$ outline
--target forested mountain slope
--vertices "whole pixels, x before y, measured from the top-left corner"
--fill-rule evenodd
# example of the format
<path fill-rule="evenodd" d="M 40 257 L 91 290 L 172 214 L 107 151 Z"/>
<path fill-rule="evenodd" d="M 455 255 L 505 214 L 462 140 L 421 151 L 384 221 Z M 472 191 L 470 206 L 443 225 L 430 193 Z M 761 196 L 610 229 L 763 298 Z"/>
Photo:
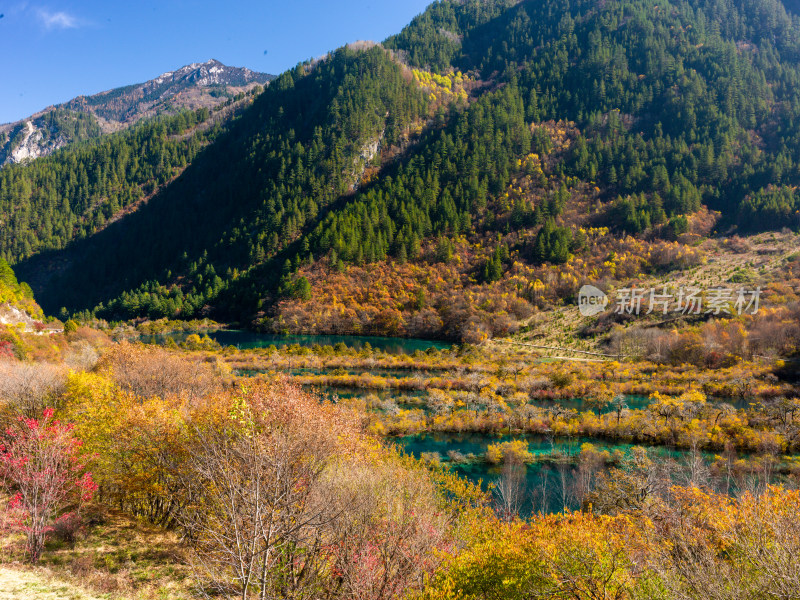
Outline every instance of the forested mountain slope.
<path fill-rule="evenodd" d="M 602 3 L 579 0 L 512 1 L 437 2 L 381 47 L 345 50 L 282 75 L 172 182 L 134 213 L 61 252 L 25 260 L 18 269 L 29 281 L 67 255 L 67 267 L 35 291 L 47 309 L 91 310 L 106 318 L 215 315 L 282 331 L 343 331 L 463 337 L 466 331 L 500 334 L 530 313 L 532 305 L 571 297 L 582 278 L 619 280 L 641 272 L 686 266 L 703 258 L 686 237 L 800 226 L 800 199 L 795 189 L 800 179 L 800 23 L 776 0 L 630 0 Z M 404 281 L 388 308 L 381 290 Z M 365 271 L 372 280 L 372 291 L 364 290 Z"/>
<path fill-rule="evenodd" d="M 191 278 L 185 288 L 177 287 L 156 294 L 156 299 L 194 315 L 238 277 L 237 271 L 273 261 L 297 238 L 297 234 L 335 201 L 350 194 L 381 145 L 399 145 L 410 122 L 425 113 L 427 101 L 422 91 L 408 82 L 402 68 L 379 48 L 360 53 L 345 49 L 315 66 L 302 66 L 277 78 L 249 109 L 192 162 L 183 175 L 136 212 L 71 250 L 80 258 L 62 279 L 55 279 L 41 297 L 73 308 L 111 298 L 150 280 L 172 282 L 174 275 Z M 151 309 L 130 306 L 131 313 Z M 265 268 L 268 277 L 274 269 Z"/>
<path fill-rule="evenodd" d="M 179 173 L 195 158 L 200 150 L 218 136 L 230 120 L 251 103 L 254 91 L 231 99 L 211 110 L 205 108 L 146 120 L 125 131 L 71 146 L 26 165 L 10 165 L 0 170 L 0 254 L 13 263 L 43 251 L 63 249 L 73 240 L 86 238 L 138 206 Z"/>
<path fill-rule="evenodd" d="M 667 213 L 696 209 L 700 200 L 723 211 L 730 220 L 736 220 L 743 197 L 769 184 L 793 183 L 797 176 L 798 137 L 797 120 L 800 95 L 800 23 L 789 16 L 778 2 L 658 2 L 643 1 L 604 3 L 575 0 L 568 2 L 518 2 L 492 20 L 481 14 L 464 15 L 487 7 L 482 3 L 440 3 L 413 22 L 405 32 L 387 41 L 387 46 L 405 50 L 414 64 L 478 70 L 484 78 L 502 81 L 516 79 L 530 120 L 564 119 L 577 122 L 583 131 L 569 165 L 571 173 L 585 180 L 598 180 L 616 194 L 648 193 L 650 211 L 659 201 L 652 196 L 658 193 Z M 487 22 L 474 28 L 468 24 Z"/>

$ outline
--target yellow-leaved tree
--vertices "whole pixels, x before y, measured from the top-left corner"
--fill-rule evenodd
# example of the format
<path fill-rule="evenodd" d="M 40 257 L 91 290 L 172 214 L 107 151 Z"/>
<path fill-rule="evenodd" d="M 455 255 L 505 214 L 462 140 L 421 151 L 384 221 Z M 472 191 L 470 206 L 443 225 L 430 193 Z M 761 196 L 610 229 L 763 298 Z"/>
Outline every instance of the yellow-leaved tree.
<path fill-rule="evenodd" d="M 644 581 L 635 577 L 635 567 L 629 551 L 633 542 L 626 519 L 593 515 L 588 512 L 534 517 L 529 523 L 518 521 L 508 523 L 487 519 L 474 522 L 468 532 L 466 548 L 449 559 L 432 584 L 418 597 L 428 600 L 482 600 L 486 599 L 531 600 L 535 599 L 562 600 L 622 600 L 630 597 Z"/>

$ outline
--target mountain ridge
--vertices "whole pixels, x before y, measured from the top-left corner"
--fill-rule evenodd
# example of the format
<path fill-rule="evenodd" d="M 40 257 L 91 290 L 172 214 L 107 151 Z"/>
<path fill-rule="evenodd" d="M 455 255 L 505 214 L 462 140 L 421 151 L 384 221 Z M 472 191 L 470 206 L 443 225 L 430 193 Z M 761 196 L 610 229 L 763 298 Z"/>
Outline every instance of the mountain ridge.
<path fill-rule="evenodd" d="M 141 120 L 155 116 L 202 108 L 212 108 L 241 93 L 251 91 L 255 86 L 268 84 L 275 76 L 240 67 L 230 67 L 213 58 L 208 61 L 186 65 L 174 71 L 167 71 L 150 80 L 99 92 L 95 94 L 78 96 L 65 102 L 47 107 L 25 119 L 0 125 L 0 165 L 18 163 L 45 156 L 72 143 L 83 141 L 126 129 Z"/>

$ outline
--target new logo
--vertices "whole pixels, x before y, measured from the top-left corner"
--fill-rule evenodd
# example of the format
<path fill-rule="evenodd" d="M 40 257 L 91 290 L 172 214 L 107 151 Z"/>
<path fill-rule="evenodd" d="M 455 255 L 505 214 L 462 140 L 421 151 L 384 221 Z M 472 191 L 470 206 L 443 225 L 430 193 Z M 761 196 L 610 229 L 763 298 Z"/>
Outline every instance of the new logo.
<path fill-rule="evenodd" d="M 596 287 L 591 285 L 585 285 L 579 290 L 578 297 L 578 302 L 579 310 L 582 315 L 587 317 L 597 315 L 605 310 L 609 302 L 608 296 L 603 291 Z"/>

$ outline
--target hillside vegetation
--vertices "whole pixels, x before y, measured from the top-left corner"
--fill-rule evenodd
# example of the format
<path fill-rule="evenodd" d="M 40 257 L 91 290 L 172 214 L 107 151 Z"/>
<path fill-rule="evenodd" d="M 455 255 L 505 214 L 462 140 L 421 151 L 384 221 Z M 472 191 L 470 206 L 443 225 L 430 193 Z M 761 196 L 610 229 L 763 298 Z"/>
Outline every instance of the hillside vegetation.
<path fill-rule="evenodd" d="M 0 579 L 5 591 L 37 598 L 137 598 L 250 597 L 392 599 L 406 595 L 429 598 L 616 598 L 620 600 L 705 597 L 789 597 L 798 584 L 798 431 L 796 389 L 777 380 L 775 361 L 750 360 L 705 366 L 655 361 L 584 363 L 532 361 L 525 351 L 467 347 L 402 355 L 327 346 L 225 351 L 196 336 L 171 349 L 106 341 L 86 328 L 50 337 L 49 362 L 0 359 L 0 490 Z M 424 452 L 418 461 L 401 453 L 387 435 L 438 433 L 485 435 L 484 452 Z M 341 395 L 335 403 L 298 385 L 304 379 L 323 384 L 398 387 L 391 397 Z M 451 472 L 460 467 L 502 474 L 489 494 Z M 330 369 L 327 375 L 279 376 L 313 366 Z M 649 395 L 647 406 L 630 407 L 635 393 Z M 237 375 L 231 367 L 262 371 L 256 378 Z M 582 411 L 566 406 L 576 396 L 586 399 Z M 550 449 L 533 447 L 542 435 L 550 438 Z M 527 473 L 546 473 L 533 487 Z M 407 395 L 417 385 L 425 395 Z"/>
<path fill-rule="evenodd" d="M 35 301 L 32 290 L 28 284 L 23 282 L 19 283 L 13 270 L 4 259 L 0 258 L 0 305 L 4 305 L 22 311 L 35 318 L 41 318 L 43 314 L 41 309 Z"/>
<path fill-rule="evenodd" d="M 800 21 L 775 0 L 440 0 L 382 44 L 358 42 L 294 67 L 260 90 L 214 111 L 199 110 L 142 122 L 129 130 L 64 148 L 49 157 L 0 170 L 0 600 L 6 597 L 173 600 L 196 598 L 358 600 L 732 600 L 799 597 L 800 565 Z M 610 304 L 597 314 L 582 314 L 576 299 L 587 282 L 608 293 Z M 264 336 L 257 332 L 434 338 L 454 341 Z"/>
<path fill-rule="evenodd" d="M 702 237 L 800 227 L 797 157 L 800 153 L 800 24 L 775 0 L 730 2 L 633 0 L 601 4 L 585 1 L 509 2 L 437 2 L 383 46 L 344 49 L 283 74 L 197 156 L 174 155 L 178 165 L 191 161 L 185 171 L 134 213 L 48 257 L 33 257 L 18 265 L 47 308 L 109 319 L 213 316 L 277 331 L 325 332 L 337 329 L 327 321 L 300 324 L 291 319 L 311 300 L 336 313 L 336 299 L 316 283 L 329 276 L 356 287 L 361 268 L 377 271 L 445 264 L 466 305 L 454 327 L 440 310 L 432 316 L 425 298 L 374 310 L 353 332 L 401 334 L 403 329 L 456 340 L 477 329 L 494 336 L 509 328 L 493 323 L 501 316 L 519 325 L 539 303 L 530 286 L 547 285 L 549 302 L 562 303 L 588 278 L 622 284 L 642 272 L 691 267 L 704 258 L 693 246 Z M 94 225 L 130 202 L 130 192 L 85 210 L 81 220 Z M 31 255 L 35 237 L 48 230 L 47 223 L 14 238 L 14 261 Z M 623 252 L 634 256 L 629 268 L 598 270 L 594 262 L 604 265 Z M 397 327 L 391 314 L 377 315 L 385 308 L 426 324 L 414 328 Z M 570 276 L 547 282 L 538 275 L 543 265 L 561 266 Z M 485 301 L 506 294 L 517 297 L 493 309 Z M 72 237 L 67 231 L 46 247 L 63 248 Z M 162 172 L 159 155 L 155 171 L 140 173 L 147 181 Z M 13 202 L 22 193 L 7 186 Z M 423 284 L 420 294 L 436 294 Z"/>

